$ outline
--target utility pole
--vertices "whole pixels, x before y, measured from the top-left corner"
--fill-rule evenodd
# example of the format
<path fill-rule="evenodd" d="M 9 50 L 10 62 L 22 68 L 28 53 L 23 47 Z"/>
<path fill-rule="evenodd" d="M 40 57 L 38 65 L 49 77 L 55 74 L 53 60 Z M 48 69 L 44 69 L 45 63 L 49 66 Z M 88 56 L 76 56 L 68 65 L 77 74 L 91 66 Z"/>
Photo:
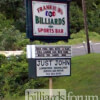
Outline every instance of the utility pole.
<path fill-rule="evenodd" d="M 87 19 L 86 14 L 87 16 L 86 11 L 86 4 L 85 0 L 82 0 L 82 6 L 84 18 L 84 25 L 86 36 L 87 45 L 88 55 L 90 52 L 90 45 L 89 41 L 88 28 Z"/>

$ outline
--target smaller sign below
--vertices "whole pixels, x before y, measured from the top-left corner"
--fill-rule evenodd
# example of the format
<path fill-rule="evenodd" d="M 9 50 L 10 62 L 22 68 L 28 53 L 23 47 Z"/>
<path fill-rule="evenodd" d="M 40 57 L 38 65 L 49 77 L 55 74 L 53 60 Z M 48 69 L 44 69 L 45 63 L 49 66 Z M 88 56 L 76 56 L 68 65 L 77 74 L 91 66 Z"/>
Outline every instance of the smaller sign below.
<path fill-rule="evenodd" d="M 70 68 L 71 64 L 71 60 L 69 59 L 44 59 L 40 60 L 42 59 L 37 59 L 36 62 L 36 71 L 37 77 L 41 77 L 52 76 L 69 76 L 71 73 Z"/>
<path fill-rule="evenodd" d="M 58 46 L 52 45 L 27 45 L 27 56 L 29 63 L 29 77 L 33 78 L 40 77 L 49 77 L 53 76 L 51 77 L 56 76 L 70 76 L 71 74 L 71 46 L 64 46 L 56 45 Z"/>
<path fill-rule="evenodd" d="M 44 45 L 46 46 L 42 45 L 32 45 L 32 58 L 71 58 L 71 46 L 58 46 Z"/>

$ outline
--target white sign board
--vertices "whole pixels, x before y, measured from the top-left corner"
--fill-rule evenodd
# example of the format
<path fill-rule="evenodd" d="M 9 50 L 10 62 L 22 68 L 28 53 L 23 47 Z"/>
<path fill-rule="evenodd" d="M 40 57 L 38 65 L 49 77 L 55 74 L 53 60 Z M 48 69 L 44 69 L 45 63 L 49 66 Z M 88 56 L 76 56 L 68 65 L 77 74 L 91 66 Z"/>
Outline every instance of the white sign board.
<path fill-rule="evenodd" d="M 32 58 L 37 58 L 35 59 L 40 58 L 38 59 L 42 58 L 40 59 L 47 58 L 71 58 L 71 46 L 65 46 L 67 45 L 63 46 L 57 45 L 59 46 L 53 45 L 33 45 L 31 46 L 32 50 L 31 53 L 32 51 Z"/>
<path fill-rule="evenodd" d="M 62 46 L 58 45 L 27 45 L 27 58 L 31 60 L 32 62 L 33 60 L 33 64 L 31 61 L 30 66 L 31 64 L 30 69 L 31 70 L 30 73 L 32 70 L 36 70 L 33 72 L 36 73 L 36 77 L 43 77 L 58 76 L 69 76 L 71 73 L 71 46 L 65 46 L 67 45 Z"/>
<path fill-rule="evenodd" d="M 44 2 L 32 1 L 32 11 L 33 15 L 32 13 L 33 17 L 33 35 L 36 36 L 68 36 L 68 27 L 67 12 L 67 4 L 62 3 L 58 3 Z"/>
<path fill-rule="evenodd" d="M 70 71 L 70 66 L 71 62 L 70 59 L 45 59 L 43 60 L 39 59 L 41 60 L 36 60 L 36 65 L 37 77 L 41 77 L 46 76 L 44 77 L 49 76 L 66 76 L 67 74 L 67 76 L 71 74 Z"/>

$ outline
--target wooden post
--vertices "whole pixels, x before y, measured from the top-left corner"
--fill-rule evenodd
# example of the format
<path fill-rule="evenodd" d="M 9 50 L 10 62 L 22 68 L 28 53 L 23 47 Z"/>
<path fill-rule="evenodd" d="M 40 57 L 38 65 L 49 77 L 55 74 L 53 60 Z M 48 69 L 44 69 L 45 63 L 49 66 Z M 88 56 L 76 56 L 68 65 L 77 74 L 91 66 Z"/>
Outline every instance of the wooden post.
<path fill-rule="evenodd" d="M 51 98 L 53 94 L 52 90 L 53 86 L 53 81 L 51 76 L 49 79 L 49 86 L 50 94 L 50 98 Z"/>
<path fill-rule="evenodd" d="M 86 7 L 85 0 L 82 0 L 82 5 L 84 18 L 84 26 L 86 34 L 87 45 L 88 55 L 90 52 L 90 45 L 89 41 L 88 28 L 87 20 L 86 13 Z"/>

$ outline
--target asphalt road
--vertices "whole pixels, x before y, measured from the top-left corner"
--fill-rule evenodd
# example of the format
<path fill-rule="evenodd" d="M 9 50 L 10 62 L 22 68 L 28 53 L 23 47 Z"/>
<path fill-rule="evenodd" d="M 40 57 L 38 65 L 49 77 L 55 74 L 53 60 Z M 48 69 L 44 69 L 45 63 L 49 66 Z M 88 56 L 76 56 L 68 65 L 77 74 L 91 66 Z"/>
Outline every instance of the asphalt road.
<path fill-rule="evenodd" d="M 72 56 L 76 56 L 83 55 L 87 54 L 87 47 L 85 42 L 84 44 L 83 44 L 72 46 Z M 91 49 L 91 53 L 100 53 L 100 43 L 91 43 L 90 45 Z"/>
<path fill-rule="evenodd" d="M 72 45 L 72 57 L 75 56 L 83 55 L 87 54 L 87 46 L 85 42 L 84 44 L 76 45 Z M 24 52 L 22 51 L 0 51 L 0 54 L 4 54 L 7 58 L 8 57 L 12 55 L 17 56 L 15 55 L 20 55 Z M 90 47 L 91 45 L 91 53 L 100 53 L 100 43 L 91 43 Z"/>

